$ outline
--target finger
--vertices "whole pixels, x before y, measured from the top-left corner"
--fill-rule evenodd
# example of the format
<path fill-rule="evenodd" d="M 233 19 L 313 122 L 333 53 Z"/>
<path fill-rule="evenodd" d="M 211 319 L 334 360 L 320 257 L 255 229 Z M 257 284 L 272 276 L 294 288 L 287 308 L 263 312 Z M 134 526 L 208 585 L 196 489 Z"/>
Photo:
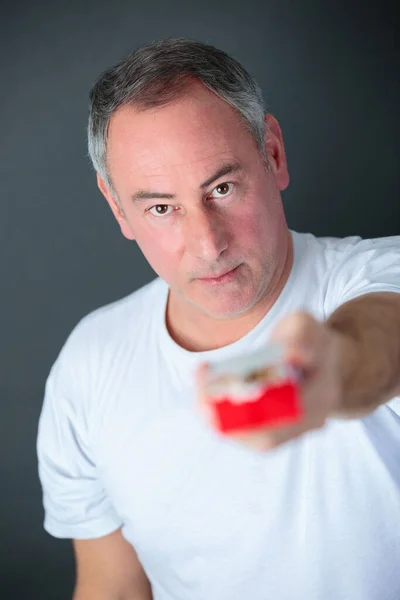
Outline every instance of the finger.
<path fill-rule="evenodd" d="M 219 425 L 216 413 L 212 406 L 211 401 L 207 394 L 206 383 L 208 378 L 209 366 L 207 363 L 201 363 L 197 369 L 195 375 L 198 391 L 198 407 L 200 414 L 213 429 L 219 431 Z"/>
<path fill-rule="evenodd" d="M 201 404 L 207 403 L 206 384 L 209 367 L 207 363 L 201 363 L 196 370 L 195 375 L 196 382 L 199 395 L 199 400 Z"/>
<path fill-rule="evenodd" d="M 211 404 L 205 400 L 199 402 L 198 407 L 200 414 L 205 421 L 216 431 L 220 432 L 220 430 L 218 421 L 217 416 L 214 409 L 213 409 Z"/>
<path fill-rule="evenodd" d="M 319 429 L 324 425 L 324 419 L 318 419 L 318 420 L 284 428 L 277 428 L 266 433 L 269 448 L 274 448 L 282 444 L 295 439 L 308 432 Z"/>
<path fill-rule="evenodd" d="M 284 349 L 285 359 L 294 366 L 299 367 L 307 372 L 314 369 L 319 363 L 321 358 L 323 347 L 323 325 L 306 313 L 299 312 L 286 317 L 275 327 L 270 338 L 274 341 L 282 344 Z"/>
<path fill-rule="evenodd" d="M 199 384 L 204 383 L 209 367 L 208 363 L 202 362 L 204 363 L 200 363 L 196 370 L 195 374 L 196 380 Z"/>

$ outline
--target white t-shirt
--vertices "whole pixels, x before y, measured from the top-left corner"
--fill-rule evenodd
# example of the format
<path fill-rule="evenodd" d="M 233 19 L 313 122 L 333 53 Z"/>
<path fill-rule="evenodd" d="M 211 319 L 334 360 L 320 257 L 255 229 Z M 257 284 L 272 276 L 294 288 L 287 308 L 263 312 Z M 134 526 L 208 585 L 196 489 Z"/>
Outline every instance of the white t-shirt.
<path fill-rule="evenodd" d="M 311 432 L 268 453 L 254 452 L 214 433 L 197 415 L 193 373 L 200 361 L 232 357 L 264 346 L 273 327 L 285 314 L 301 308 L 324 320 L 343 302 L 363 293 L 382 290 L 400 292 L 400 236 L 362 241 L 358 236 L 338 240 L 293 232 L 294 264 L 286 285 L 276 303 L 261 322 L 241 340 L 218 350 L 196 353 L 184 350 L 170 338 L 164 323 L 168 286 L 159 278 L 134 293 L 85 317 L 71 333 L 49 375 L 39 426 L 38 443 L 39 470 L 43 491 L 46 531 L 61 538 L 97 538 L 122 527 L 123 535 L 132 543 L 151 582 L 155 600 L 400 600 L 400 397 L 358 420 L 330 420 L 323 429 Z"/>

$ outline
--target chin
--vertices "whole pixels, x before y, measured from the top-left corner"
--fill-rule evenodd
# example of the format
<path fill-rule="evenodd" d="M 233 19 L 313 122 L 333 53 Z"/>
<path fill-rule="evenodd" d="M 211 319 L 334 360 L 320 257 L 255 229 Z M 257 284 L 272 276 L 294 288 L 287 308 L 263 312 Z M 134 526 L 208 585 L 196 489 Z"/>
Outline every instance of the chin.
<path fill-rule="evenodd" d="M 228 298 L 215 299 L 202 302 L 198 300 L 192 303 L 206 315 L 212 318 L 220 320 L 236 318 L 250 310 L 255 305 L 255 299 L 246 298 L 238 294 L 237 298 L 228 297 Z"/>

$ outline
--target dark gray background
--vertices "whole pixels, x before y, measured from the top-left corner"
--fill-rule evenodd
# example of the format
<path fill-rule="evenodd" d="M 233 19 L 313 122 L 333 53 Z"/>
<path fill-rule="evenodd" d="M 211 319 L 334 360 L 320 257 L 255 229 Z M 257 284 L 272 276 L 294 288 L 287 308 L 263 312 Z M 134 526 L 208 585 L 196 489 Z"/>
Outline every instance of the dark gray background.
<path fill-rule="evenodd" d="M 0 3 L 0 105 L 1 239 L 0 418 L 0 554 L 0 595 L 1 599 L 64 600 L 72 597 L 73 565 L 70 542 L 55 540 L 42 531 L 43 514 L 37 473 L 35 439 L 45 379 L 69 331 L 85 313 L 127 294 L 154 277 L 134 244 L 123 239 L 104 199 L 100 196 L 87 158 L 85 132 L 89 89 L 99 74 L 139 44 L 174 35 L 183 35 L 219 46 L 241 60 L 260 83 L 270 110 L 282 124 L 292 181 L 284 196 L 289 225 L 296 230 L 338 236 L 356 234 L 371 238 L 400 232 L 398 161 L 400 91 L 398 25 L 394 2 L 337 2 L 301 0 L 202 1 L 198 3 L 159 0 L 140 3 L 133 0 L 48 2 L 19 1 Z"/>

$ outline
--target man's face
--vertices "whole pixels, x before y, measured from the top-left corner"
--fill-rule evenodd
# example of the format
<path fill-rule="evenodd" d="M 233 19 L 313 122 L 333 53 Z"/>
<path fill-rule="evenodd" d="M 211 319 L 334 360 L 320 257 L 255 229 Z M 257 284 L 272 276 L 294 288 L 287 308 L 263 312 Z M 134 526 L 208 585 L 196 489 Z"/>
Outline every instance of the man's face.
<path fill-rule="evenodd" d="M 170 287 L 171 299 L 181 311 L 199 311 L 214 318 L 227 318 L 243 314 L 257 304 L 266 293 L 286 243 L 287 229 L 279 192 L 289 183 L 279 127 L 274 119 L 270 120 L 272 132 L 266 140 L 267 152 L 273 167 L 269 173 L 253 138 L 232 108 L 196 81 L 185 95 L 164 107 L 139 112 L 135 107 L 125 107 L 117 111 L 110 120 L 107 157 L 111 178 L 126 218 L 121 217 L 114 201 L 99 177 L 99 185 L 110 204 L 125 236 L 136 241 L 152 268 Z"/>

